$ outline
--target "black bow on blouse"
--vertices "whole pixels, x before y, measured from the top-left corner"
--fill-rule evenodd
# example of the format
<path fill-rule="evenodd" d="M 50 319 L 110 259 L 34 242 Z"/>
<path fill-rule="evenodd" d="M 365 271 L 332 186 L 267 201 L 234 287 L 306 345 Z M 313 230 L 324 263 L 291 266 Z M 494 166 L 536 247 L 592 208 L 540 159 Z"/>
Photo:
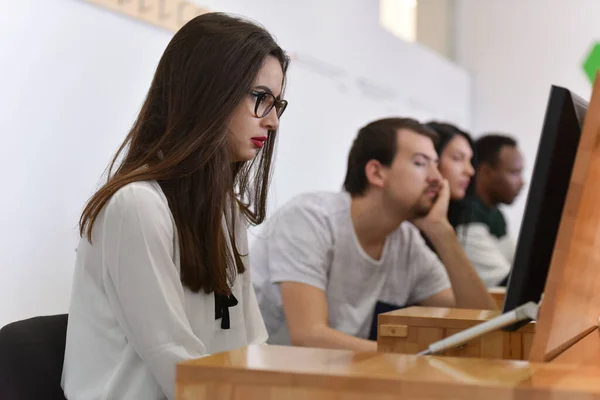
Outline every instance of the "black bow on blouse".
<path fill-rule="evenodd" d="M 237 306 L 238 301 L 233 294 L 229 295 L 217 294 L 215 291 L 215 321 L 222 317 L 221 326 L 222 329 L 230 329 L 230 320 L 229 307 Z"/>

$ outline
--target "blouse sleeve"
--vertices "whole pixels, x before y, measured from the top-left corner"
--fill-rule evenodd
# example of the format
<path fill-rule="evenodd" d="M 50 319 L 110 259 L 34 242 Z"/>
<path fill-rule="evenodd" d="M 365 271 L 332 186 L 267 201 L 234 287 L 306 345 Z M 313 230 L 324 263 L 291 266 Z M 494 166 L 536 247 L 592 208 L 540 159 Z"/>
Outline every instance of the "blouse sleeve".
<path fill-rule="evenodd" d="M 118 191 L 109 202 L 102 217 L 101 232 L 97 235 L 100 242 L 103 259 L 104 280 L 109 300 L 118 320 L 130 344 L 147 366 L 169 399 L 174 399 L 174 391 L 176 364 L 180 361 L 206 355 L 206 348 L 200 339 L 195 336 L 185 313 L 184 292 L 179 272 L 173 261 L 173 240 L 174 230 L 168 207 L 158 192 L 141 184 L 132 184 Z"/>

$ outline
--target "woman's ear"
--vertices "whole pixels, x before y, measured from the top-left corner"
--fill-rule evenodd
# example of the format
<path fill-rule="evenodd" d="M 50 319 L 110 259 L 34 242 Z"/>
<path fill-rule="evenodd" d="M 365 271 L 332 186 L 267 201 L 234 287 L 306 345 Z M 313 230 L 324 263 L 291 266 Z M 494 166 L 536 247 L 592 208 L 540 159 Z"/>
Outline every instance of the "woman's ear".
<path fill-rule="evenodd" d="M 365 174 L 367 179 L 368 185 L 378 187 L 380 188 L 384 186 L 387 171 L 385 167 L 377 160 L 369 160 L 365 166 Z"/>

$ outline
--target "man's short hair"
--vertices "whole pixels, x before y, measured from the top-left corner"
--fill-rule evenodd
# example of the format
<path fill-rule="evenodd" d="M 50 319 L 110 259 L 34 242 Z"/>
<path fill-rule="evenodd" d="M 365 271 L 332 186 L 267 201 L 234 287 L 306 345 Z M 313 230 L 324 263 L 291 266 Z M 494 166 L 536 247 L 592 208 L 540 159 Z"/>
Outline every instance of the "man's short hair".
<path fill-rule="evenodd" d="M 498 134 L 487 134 L 475 140 L 474 147 L 474 151 L 480 165 L 481 164 L 485 163 L 493 167 L 497 166 L 499 159 L 500 149 L 505 146 L 517 147 L 517 141 L 510 136 Z"/>
<path fill-rule="evenodd" d="M 431 139 L 436 146 L 438 138 L 437 133 L 423 124 L 414 119 L 408 118 L 387 118 L 378 120 L 372 122 L 360 129 L 357 136 L 353 142 L 348 158 L 347 170 L 344 182 L 344 189 L 353 196 L 360 195 L 364 195 L 368 185 L 368 181 L 365 172 L 366 164 L 371 160 L 378 160 L 382 165 L 390 166 L 396 154 L 398 145 L 397 134 L 401 129 L 410 130 L 414 132 L 425 136 Z"/>

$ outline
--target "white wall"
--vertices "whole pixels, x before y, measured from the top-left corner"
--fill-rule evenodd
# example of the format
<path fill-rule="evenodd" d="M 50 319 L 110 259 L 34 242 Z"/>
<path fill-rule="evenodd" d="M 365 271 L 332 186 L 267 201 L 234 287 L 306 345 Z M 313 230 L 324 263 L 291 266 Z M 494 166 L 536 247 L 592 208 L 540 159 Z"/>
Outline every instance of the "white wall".
<path fill-rule="evenodd" d="M 161 52 L 169 40 L 169 34 L 142 26 L 97 10 L 82 2 L 74 0 L 3 0 L 0 4 L 0 94 L 0 116 L 1 138 L 0 176 L 2 183 L 0 237 L 0 325 L 14 319 L 46 313 L 64 312 L 68 303 L 76 244 L 78 215 L 85 201 L 95 188 L 101 173 L 135 117 Z M 131 35 L 132 31 L 140 35 L 135 40 Z"/>
<path fill-rule="evenodd" d="M 35 315 L 67 311 L 76 243 L 78 217 L 86 200 L 93 192 L 108 161 L 134 120 L 152 77 L 154 69 L 171 34 L 76 0 L 0 0 L 0 88 L 0 123 L 2 138 L 0 172 L 3 188 L 0 198 L 1 221 L 0 240 L 0 324 Z M 282 122 L 271 208 L 280 205 L 298 192 L 320 189 L 336 190 L 342 184 L 348 147 L 357 129 L 370 119 L 393 114 L 445 118 L 466 126 L 470 120 L 469 106 L 470 78 L 464 71 L 429 51 L 399 41 L 378 27 L 377 2 L 358 0 L 309 0 L 301 4 L 269 0 L 210 0 L 201 3 L 211 8 L 247 15 L 262 22 L 296 58 L 290 73 L 288 96 L 290 106 Z"/>
<path fill-rule="evenodd" d="M 507 131 L 517 137 L 524 152 L 526 160 L 525 178 L 530 179 L 535 158 L 550 86 L 554 84 L 566 87 L 583 97 L 589 99 L 591 87 L 581 67 L 582 63 L 594 41 L 600 38 L 600 26 L 597 19 L 600 14 L 600 1 L 591 0 L 456 0 L 456 61 L 473 74 L 473 132 L 478 135 L 487 130 Z M 518 235 L 527 194 L 525 189 L 514 206 L 505 208 L 512 233 Z"/>

